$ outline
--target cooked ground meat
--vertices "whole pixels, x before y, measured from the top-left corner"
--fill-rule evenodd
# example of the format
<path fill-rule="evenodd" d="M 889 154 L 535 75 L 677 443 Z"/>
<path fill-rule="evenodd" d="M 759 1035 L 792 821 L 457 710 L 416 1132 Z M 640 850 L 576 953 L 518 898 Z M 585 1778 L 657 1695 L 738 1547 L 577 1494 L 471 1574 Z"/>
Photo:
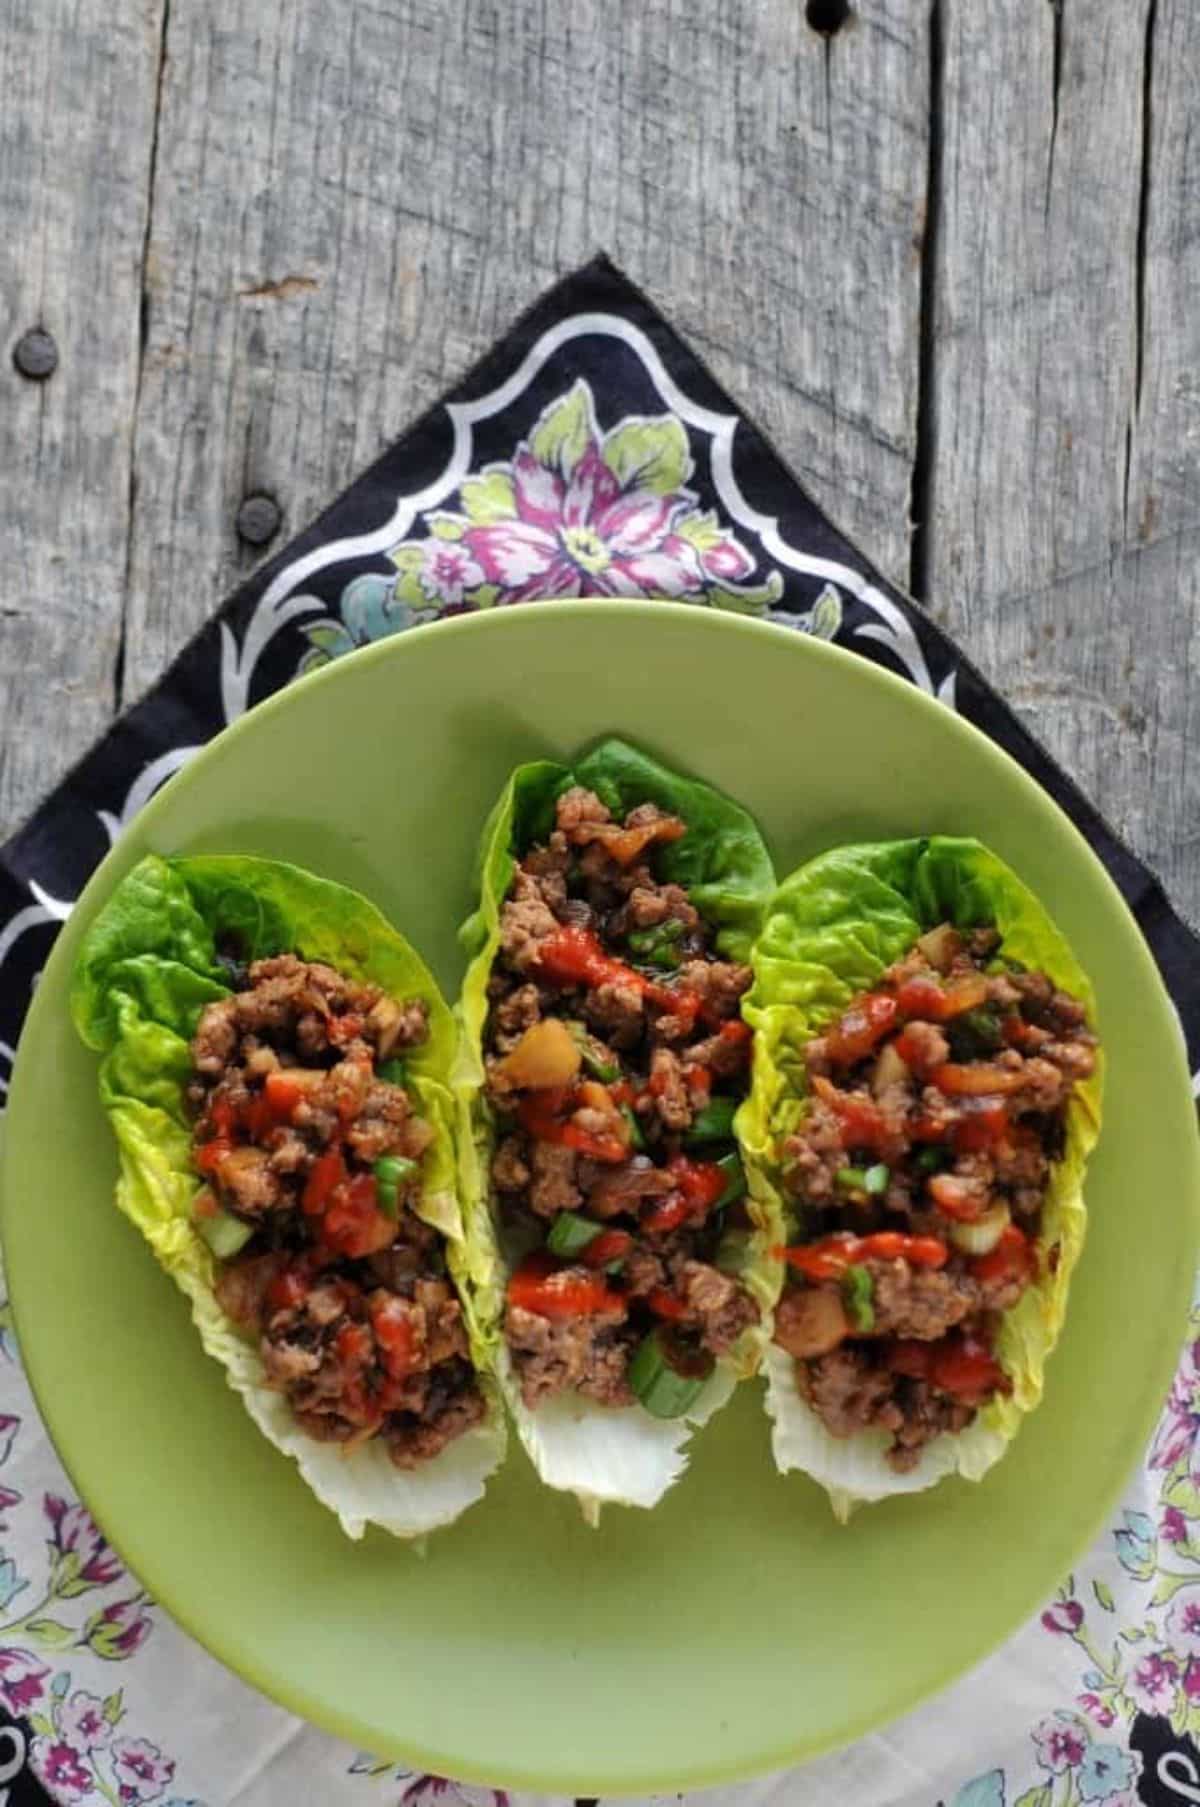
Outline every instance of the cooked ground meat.
<path fill-rule="evenodd" d="M 832 1436 L 845 1438 L 873 1425 L 896 1433 L 902 1426 L 905 1418 L 894 1398 L 896 1379 L 887 1369 L 876 1366 L 869 1351 L 850 1341 L 830 1352 L 798 1365 L 798 1382 L 805 1396 Z"/>
<path fill-rule="evenodd" d="M 485 1414 L 485 1405 L 469 1363 L 449 1362 L 434 1370 L 420 1411 L 392 1413 L 383 1431 L 392 1462 L 401 1469 L 415 1468 L 436 1457 L 452 1442 L 482 1421 Z"/>
<path fill-rule="evenodd" d="M 999 1317 L 1017 1303 L 1053 1249 L 1040 1250 L 1041 1211 L 1051 1164 L 1062 1150 L 1064 1113 L 1074 1085 L 1094 1071 L 1097 1048 L 1082 1005 L 1055 988 L 1046 975 L 995 965 L 983 971 L 999 940 L 993 930 L 960 933 L 942 924 L 888 970 L 871 997 L 854 999 L 804 1050 L 811 1099 L 801 1127 L 785 1144 L 788 1187 L 805 1208 L 806 1239 L 791 1253 L 792 1277 L 777 1312 L 774 1339 L 797 1359 L 799 1387 L 828 1428 L 839 1437 L 869 1425 L 892 1432 L 891 1460 L 898 1469 L 913 1467 L 931 1437 L 963 1428 L 980 1404 L 1009 1383 L 989 1351 Z"/>
<path fill-rule="evenodd" d="M 316 1439 L 351 1445 L 378 1435 L 399 1467 L 427 1460 L 482 1417 L 485 1407 L 469 1357 L 461 1305 L 443 1274 L 442 1237 L 418 1216 L 421 1161 L 434 1130 L 414 1109 L 400 1066 L 383 1066 L 425 1039 L 428 1013 L 422 1001 L 400 1001 L 325 966 L 283 955 L 251 965 L 242 990 L 205 1008 L 192 1043 L 193 1077 L 189 1087 L 197 1165 L 210 1183 L 195 1200 L 194 1220 L 201 1233 L 222 1214 L 244 1226 L 245 1249 L 219 1264 L 214 1288 L 220 1306 L 243 1332 L 257 1339 L 267 1382 L 287 1396 L 299 1424 Z M 384 1157 L 393 1159 L 394 1198 L 388 1212 L 380 1207 Z"/>
<path fill-rule="evenodd" d="M 665 1257 L 645 1247 L 635 1245 L 624 1261 L 623 1275 L 628 1293 L 636 1297 L 643 1297 L 655 1289 L 667 1285 L 669 1277 Z"/>
<path fill-rule="evenodd" d="M 749 966 L 715 960 L 686 962 L 679 977 L 682 986 L 699 994 L 703 1000 L 706 1015 L 711 1019 L 728 1019 L 737 1016 L 741 999 L 751 986 L 753 976 Z"/>
<path fill-rule="evenodd" d="M 659 1047 L 654 1049 L 651 1056 L 650 1087 L 654 1108 L 663 1126 L 668 1130 L 683 1131 L 690 1127 L 694 1115 L 680 1057 L 670 1050 Z"/>
<path fill-rule="evenodd" d="M 950 1048 L 946 1037 L 935 1024 L 917 1020 L 908 1025 L 906 1044 L 914 1056 L 913 1064 L 918 1072 L 930 1072 L 950 1059 Z"/>
<path fill-rule="evenodd" d="M 609 824 L 611 820 L 610 812 L 596 795 L 582 787 L 577 786 L 571 788 L 558 799 L 556 810 L 556 829 L 564 838 L 576 836 L 590 825 Z M 534 849 L 532 855 L 527 855 L 524 864 L 529 865 L 531 857 L 536 862 L 538 850 Z"/>
<path fill-rule="evenodd" d="M 532 1179 L 528 1194 L 528 1202 L 531 1210 L 541 1217 L 552 1218 L 562 1211 L 574 1210 L 581 1201 L 581 1194 L 575 1179 L 577 1156 L 570 1148 L 535 1139 L 530 1145 Z"/>
<path fill-rule="evenodd" d="M 203 1011 L 192 1045 L 192 1062 L 197 1073 L 204 1075 L 220 1075 L 230 1060 L 238 1042 L 237 1005 L 235 997 L 209 1003 Z"/>
<path fill-rule="evenodd" d="M 505 962 L 517 972 L 525 972 L 536 964 L 541 943 L 558 929 L 558 921 L 543 896 L 538 882 L 518 868 L 511 895 L 504 904 L 501 922 L 501 945 Z"/>
<path fill-rule="evenodd" d="M 980 1286 L 969 1274 L 910 1266 L 904 1258 L 890 1261 L 868 1260 L 864 1265 L 873 1283 L 874 1334 L 928 1340 L 939 1339 L 980 1307 Z"/>
<path fill-rule="evenodd" d="M 717 1163 L 734 1149 L 729 1120 L 746 1087 L 750 1036 L 739 1020 L 739 1003 L 750 982 L 749 969 L 714 957 L 710 929 L 682 886 L 656 871 L 661 851 L 683 837 L 687 824 L 647 803 L 617 821 L 596 795 L 577 786 L 559 798 L 550 839 L 524 853 L 503 908 L 500 952 L 489 984 L 490 1009 L 484 1045 L 488 1098 L 507 1123 L 491 1166 L 503 1227 L 530 1257 L 511 1285 L 505 1337 L 528 1406 L 570 1390 L 614 1407 L 633 1403 L 628 1377 L 632 1356 L 659 1324 L 671 1326 L 668 1358 L 702 1374 L 759 1319 L 758 1306 L 739 1281 L 716 1267 L 728 1170 Z M 610 1257 L 587 1266 L 588 1228 Z M 551 1281 L 558 1289 L 544 1314 L 531 1307 Z M 566 1274 L 579 1309 L 561 1311 Z M 555 1260 L 546 1240 L 578 1252 Z"/>
<path fill-rule="evenodd" d="M 636 1214 L 640 1205 L 645 1201 L 664 1197 L 675 1190 L 674 1177 L 662 1167 L 656 1167 L 646 1155 L 637 1155 L 618 1166 L 603 1165 L 597 1167 L 587 1190 L 587 1208 L 589 1215 L 603 1221 L 625 1214 Z"/>
<path fill-rule="evenodd" d="M 699 1322 L 702 1345 L 716 1354 L 727 1353 L 736 1343 L 744 1330 L 759 1321 L 760 1315 L 756 1301 L 732 1278 L 711 1265 L 695 1260 L 683 1262 L 679 1278 L 679 1290 L 688 1312 Z"/>
<path fill-rule="evenodd" d="M 643 1033 L 645 1022 L 642 993 L 634 987 L 620 983 L 611 982 L 602 984 L 587 993 L 584 1005 L 585 1016 L 592 1027 L 610 1039 L 614 1048 L 624 1051 L 632 1048 Z"/>
<path fill-rule="evenodd" d="M 622 1335 L 624 1312 L 552 1319 L 510 1305 L 505 1320 L 505 1337 L 517 1366 L 524 1403 L 532 1409 L 544 1399 L 564 1391 L 578 1389 L 608 1405 L 628 1405 L 634 1402 L 625 1377 L 629 1349 Z"/>
<path fill-rule="evenodd" d="M 517 1137 L 509 1137 L 500 1143 L 492 1161 L 492 1179 L 497 1190 L 504 1192 L 519 1192 L 530 1184 L 531 1170 L 524 1157 L 524 1146 Z"/>
<path fill-rule="evenodd" d="M 496 1047 L 506 1053 L 524 1031 L 538 1021 L 540 1016 L 540 1002 L 537 986 L 525 983 L 509 994 L 494 1010 L 493 1019 Z"/>
<path fill-rule="evenodd" d="M 645 929 L 662 923 L 670 919 L 678 922 L 688 929 L 698 928 L 700 921 L 699 913 L 688 899 L 686 891 L 678 885 L 645 886 L 639 884 L 630 892 L 625 908 L 625 922 L 635 929 Z"/>
<path fill-rule="evenodd" d="M 897 1388 L 902 1416 L 889 1457 L 892 1467 L 899 1473 L 910 1471 L 918 1465 L 922 1450 L 929 1441 L 943 1433 L 956 1434 L 967 1427 L 974 1416 L 975 1407 L 956 1400 L 923 1380 L 908 1380 Z"/>

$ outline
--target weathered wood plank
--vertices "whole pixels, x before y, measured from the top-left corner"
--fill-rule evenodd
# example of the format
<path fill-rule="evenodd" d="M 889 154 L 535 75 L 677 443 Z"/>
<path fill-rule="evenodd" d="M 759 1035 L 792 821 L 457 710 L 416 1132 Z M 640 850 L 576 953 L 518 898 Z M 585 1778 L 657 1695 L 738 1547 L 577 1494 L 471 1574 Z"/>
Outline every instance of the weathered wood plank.
<path fill-rule="evenodd" d="M 102 727 L 112 701 L 127 558 L 131 577 L 123 695 L 141 691 L 252 559 L 232 530 L 239 501 L 255 488 L 275 493 L 295 528 L 461 369 L 548 280 L 604 243 L 668 308 L 785 448 L 816 492 L 897 576 L 905 576 L 916 404 L 920 255 L 929 135 L 928 16 L 904 0 L 879 0 L 827 45 L 806 29 L 800 4 L 579 6 L 564 19 L 531 1 L 357 0 L 334 39 L 315 0 L 266 21 L 249 0 L 221 11 L 174 0 L 146 277 L 149 328 L 138 396 L 139 265 L 152 146 L 160 6 L 148 0 L 132 22 L 0 0 L 0 220 L 20 250 L 0 270 L 0 832 Z M 1187 85 L 1200 27 L 1182 0 L 1157 0 L 1152 65 L 1144 57 L 1151 0 L 1121 10 L 1082 0 L 1049 7 L 941 0 L 939 233 L 930 269 L 934 318 L 924 435 L 921 576 L 943 617 L 1194 911 L 1200 891 L 1195 848 L 1196 579 L 1200 389 L 1196 162 Z M 15 377 L 7 351 L 39 316 L 58 334 L 64 362 L 42 390 Z M 137 399 L 136 501 L 129 541 L 130 430 Z M 1149 76 L 1148 166 L 1142 197 L 1143 85 Z"/>
<path fill-rule="evenodd" d="M 0 838 L 9 831 L 107 723 L 113 703 L 126 579 L 133 423 L 139 360 L 139 305 L 158 79 L 160 0 L 116 9 L 94 0 L 0 0 L 0 398 Z M 28 329 L 41 324 L 55 336 L 61 361 L 49 382 L 28 382 L 13 368 L 12 347 Z"/>
<path fill-rule="evenodd" d="M 1187 768 L 1187 735 L 1197 722 L 1186 674 L 1195 668 L 1200 596 L 1193 571 L 1200 518 L 1200 271 L 1194 224 L 1200 174 L 1187 126 L 1200 24 L 1185 0 L 1145 0 L 1117 9 L 1096 0 L 1060 0 L 1056 9 L 1003 0 L 982 10 L 963 0 L 944 0 L 938 229 L 933 272 L 934 331 L 929 392 L 924 580 L 934 608 L 1057 756 L 1171 884 L 1185 910 L 1200 912 L 1200 864 L 1195 855 L 1200 776 Z M 1150 152 L 1142 229 L 1144 138 Z M 1143 289 L 1140 248 L 1144 229 L 1148 258 Z M 1152 22 L 1156 49 L 1147 67 L 1147 40 Z"/>
<path fill-rule="evenodd" d="M 1200 136 L 1196 130 L 1196 72 L 1200 64 L 1200 17 L 1187 0 L 1158 0 L 1150 49 L 1141 274 L 1139 386 L 1132 430 L 1123 568 L 1130 584 L 1125 612 L 1132 631 L 1127 659 L 1136 651 L 1128 701 L 1142 727 L 1147 790 L 1154 800 L 1150 820 L 1144 818 L 1145 798 L 1131 786 L 1120 804 L 1134 841 L 1147 847 L 1193 919 L 1200 918 L 1200 551 Z"/>
<path fill-rule="evenodd" d="M 149 335 L 138 419 L 126 696 L 144 689 L 251 560 L 232 530 L 242 495 L 258 488 L 277 497 L 292 528 L 325 502 L 554 278 L 605 245 L 702 347 L 720 378 L 761 417 L 837 516 L 863 535 L 887 569 L 906 578 L 918 363 L 919 251 L 926 172 L 928 65 L 925 16 L 905 0 L 881 0 L 828 46 L 808 29 L 796 0 L 747 8 L 726 0 L 548 8 L 534 0 L 357 0 L 336 33 L 320 0 L 265 12 L 251 0 L 221 9 L 221 24 L 200 0 L 173 0 L 148 265 Z"/>

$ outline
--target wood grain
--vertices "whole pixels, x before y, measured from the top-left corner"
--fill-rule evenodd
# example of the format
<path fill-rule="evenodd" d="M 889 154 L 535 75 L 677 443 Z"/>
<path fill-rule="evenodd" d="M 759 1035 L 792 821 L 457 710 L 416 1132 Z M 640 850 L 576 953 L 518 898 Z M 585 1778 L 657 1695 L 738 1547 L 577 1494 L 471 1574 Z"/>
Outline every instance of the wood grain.
<path fill-rule="evenodd" d="M 114 8 L 95 0 L 43 5 L 40 0 L 0 0 L 0 431 L 0 837 L 107 725 L 113 709 L 127 579 L 133 420 L 139 371 L 139 309 L 157 103 L 160 15 L 159 0 Z M 13 367 L 12 350 L 25 331 L 40 324 L 55 337 L 60 365 L 48 382 L 29 382 Z"/>
<path fill-rule="evenodd" d="M 905 577 L 918 376 L 919 237 L 926 170 L 928 60 L 923 17 L 900 0 L 873 7 L 827 49 L 792 3 L 747 8 L 724 0 L 546 6 L 543 0 L 395 0 L 349 7 L 347 30 L 331 33 L 324 0 L 299 0 L 267 18 L 255 0 L 214 11 L 197 0 L 173 0 L 148 263 L 149 333 L 138 416 L 125 695 L 144 689 L 250 562 L 232 528 L 247 489 L 272 493 L 293 529 L 336 492 L 552 280 L 604 246 L 678 321 L 736 395 L 761 417 L 836 514 L 863 533 L 889 571 Z"/>
<path fill-rule="evenodd" d="M 797 0 L 547 4 L 545 0 L 349 0 L 336 32 L 319 0 L 265 10 L 253 0 L 171 0 L 146 0 L 115 15 L 87 0 L 0 0 L 0 218 L 9 247 L 0 270 L 0 834 L 8 830 L 124 701 L 140 693 L 254 559 L 233 528 L 246 494 L 269 492 L 294 531 L 467 365 L 548 282 L 604 246 L 662 303 L 834 513 L 896 578 L 909 575 L 909 503 L 921 521 L 913 571 L 923 595 L 1195 915 L 1200 912 L 1196 538 L 1200 522 L 1200 135 L 1192 130 L 1200 22 L 1186 1 L 862 0 L 846 29 L 827 41 L 809 31 Z M 8 360 L 14 339 L 41 318 L 58 336 L 63 364 L 47 386 L 21 381 Z"/>
<path fill-rule="evenodd" d="M 1188 691 L 1200 621 L 1194 551 L 1200 508 L 1200 263 L 1194 237 L 1200 170 L 1188 133 L 1200 24 L 1185 0 L 1145 0 L 1115 9 L 1098 0 L 1062 0 L 1058 8 L 947 2 L 941 9 L 940 147 L 925 450 L 928 467 L 923 585 L 934 610 L 1135 847 L 1156 865 L 1185 909 L 1200 914 L 1200 862 L 1196 857 L 1200 776 L 1188 769 L 1187 743 L 1197 704 Z"/>

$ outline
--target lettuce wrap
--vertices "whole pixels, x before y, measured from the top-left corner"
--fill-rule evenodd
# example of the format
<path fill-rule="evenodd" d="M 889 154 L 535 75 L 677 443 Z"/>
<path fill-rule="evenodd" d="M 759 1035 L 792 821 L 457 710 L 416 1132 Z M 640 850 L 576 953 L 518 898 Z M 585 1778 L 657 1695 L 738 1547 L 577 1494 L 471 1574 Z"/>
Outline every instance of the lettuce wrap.
<path fill-rule="evenodd" d="M 489 1009 L 488 986 L 500 944 L 502 908 L 519 859 L 533 844 L 544 842 L 554 825 L 556 801 L 574 785 L 593 792 L 617 818 L 649 802 L 687 823 L 687 834 L 656 852 L 659 880 L 683 886 L 702 918 L 716 930 L 715 949 L 724 959 L 746 962 L 775 882 L 769 855 L 756 824 L 740 807 L 702 783 L 679 775 L 617 739 L 606 739 L 573 763 L 535 762 L 516 769 L 486 824 L 479 857 L 477 910 L 463 926 L 460 938 L 470 958 L 460 1001 L 464 1043 L 458 1084 L 466 1119 L 463 1137 L 464 1194 L 472 1220 L 491 1223 L 491 1248 L 500 1258 L 480 1315 L 496 1328 L 493 1346 L 496 1369 L 519 1435 L 541 1478 L 553 1488 L 574 1492 L 593 1523 L 603 1502 L 652 1507 L 685 1469 L 687 1439 L 728 1399 L 737 1380 L 758 1370 L 766 1349 L 766 1326 L 783 1277 L 776 1254 L 782 1226 L 781 1205 L 764 1171 L 754 1164 L 747 1168 L 749 1231 L 746 1266 L 738 1279 L 758 1304 L 763 1322 L 746 1330 L 728 1356 L 721 1359 L 686 1414 L 671 1419 L 653 1416 L 639 1404 L 610 1407 L 571 1391 L 546 1400 L 533 1411 L 524 1404 L 502 1328 L 512 1260 L 499 1255 L 501 1236 L 491 1180 L 491 1163 L 497 1140 L 495 1116 L 484 1092 L 484 1043 Z"/>
<path fill-rule="evenodd" d="M 1095 1000 L 1090 982 L 1041 903 L 1000 859 L 973 839 L 933 838 L 846 847 L 813 859 L 783 882 L 770 903 L 752 959 L 756 979 L 744 1011 L 756 1034 L 753 1094 L 743 1113 L 742 1134 L 747 1150 L 782 1182 L 783 1143 L 802 1124 L 809 1106 L 804 1046 L 837 1019 L 852 998 L 875 985 L 886 968 L 906 954 L 922 933 L 945 921 L 958 928 L 993 927 L 1001 935 L 1000 956 L 1041 973 L 1086 1007 L 1089 1024 L 1095 1027 Z M 774 1456 L 780 1471 L 802 1470 L 825 1487 L 840 1518 L 857 1504 L 927 1487 L 949 1473 L 978 1481 L 1000 1457 L 1042 1394 L 1045 1364 L 1063 1324 L 1070 1281 L 1085 1235 L 1084 1169 L 1100 1128 L 1102 1069 L 1098 1056 L 1094 1075 L 1075 1085 L 1067 1105 L 1063 1154 L 1051 1167 L 1039 1238 L 1043 1252 L 1057 1247 L 1057 1259 L 1040 1261 L 1037 1277 L 1002 1321 L 994 1353 L 1011 1384 L 1011 1395 L 993 1397 L 959 1435 L 943 1434 L 926 1446 L 914 1471 L 897 1474 L 885 1460 L 887 1433 L 872 1429 L 842 1440 L 831 1436 L 799 1393 L 792 1356 L 773 1344 L 766 1361 Z"/>
<path fill-rule="evenodd" d="M 457 1043 L 453 1018 L 424 962 L 372 904 L 352 891 L 286 864 L 241 856 L 148 857 L 120 883 L 91 926 L 79 954 L 72 981 L 71 1014 L 84 1043 L 100 1053 L 100 1096 L 119 1145 L 118 1206 L 148 1241 L 158 1261 L 187 1296 L 204 1347 L 221 1365 L 259 1429 L 296 1464 L 316 1495 L 354 1539 L 371 1522 L 400 1537 L 416 1537 L 451 1521 L 478 1498 L 505 1449 L 503 1415 L 483 1360 L 487 1340 L 476 1307 L 476 1275 L 458 1199 L 451 1075 Z M 444 1235 L 447 1261 L 463 1307 L 473 1364 L 481 1371 L 487 1417 L 422 1466 L 404 1472 L 393 1466 L 378 1438 L 351 1447 L 317 1441 L 299 1426 L 285 1397 L 266 1385 L 261 1355 L 224 1314 L 213 1289 L 219 1265 L 191 1222 L 191 1207 L 201 1183 L 192 1162 L 192 1135 L 184 1094 L 193 1072 L 189 1044 L 205 1005 L 232 995 L 218 951 L 232 945 L 245 962 L 284 952 L 328 964 L 350 979 L 377 984 L 396 997 L 421 999 L 428 1008 L 428 1037 L 409 1056 L 407 1089 L 436 1134 L 422 1164 L 418 1214 Z"/>

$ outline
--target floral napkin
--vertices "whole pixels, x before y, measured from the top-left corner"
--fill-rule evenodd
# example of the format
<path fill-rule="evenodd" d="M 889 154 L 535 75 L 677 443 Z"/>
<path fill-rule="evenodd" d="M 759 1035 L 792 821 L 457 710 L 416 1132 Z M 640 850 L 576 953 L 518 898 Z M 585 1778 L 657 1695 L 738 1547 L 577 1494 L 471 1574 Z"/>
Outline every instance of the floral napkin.
<path fill-rule="evenodd" d="M 602 257 L 553 288 L 446 398 L 419 420 L 314 523 L 248 582 L 0 853 L 0 1103 L 29 996 L 55 935 L 90 873 L 140 806 L 216 732 L 295 676 L 420 622 L 556 596 L 652 597 L 774 619 L 886 666 L 968 717 L 1016 757 L 1071 815 L 1127 897 L 1176 1001 L 1200 1091 L 1200 946 L 1147 872 L 944 634 L 830 524 L 785 465 L 643 294 Z M 534 1799 L 402 1770 L 326 1738 L 251 1691 L 177 1630 L 122 1565 L 71 1490 L 31 1401 L 4 1310 L 0 1316 L 0 1805 L 53 1802 L 201 1807 L 353 1807 L 533 1807 Z M 976 1671 L 930 1705 L 835 1757 L 751 1784 L 688 1796 L 696 1807 L 1123 1807 L 1200 1802 L 1200 1310 L 1159 1428 L 1117 1520 L 1037 1619 Z"/>

